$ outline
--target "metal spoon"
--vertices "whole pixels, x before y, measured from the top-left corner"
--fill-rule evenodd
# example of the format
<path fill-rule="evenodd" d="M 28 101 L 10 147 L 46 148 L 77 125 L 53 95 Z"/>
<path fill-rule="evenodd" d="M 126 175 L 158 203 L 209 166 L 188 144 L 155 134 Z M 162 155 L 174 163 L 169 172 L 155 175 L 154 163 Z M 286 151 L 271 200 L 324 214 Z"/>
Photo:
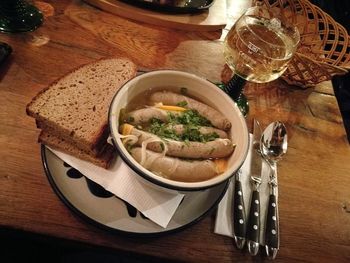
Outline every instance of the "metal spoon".
<path fill-rule="evenodd" d="M 269 183 L 270 187 L 270 192 L 267 216 L 266 222 L 265 235 L 265 247 L 267 256 L 273 259 L 276 257 L 279 247 L 279 229 L 278 206 L 276 194 L 277 186 L 277 163 L 287 151 L 287 139 L 288 139 L 286 127 L 282 122 L 277 121 L 270 124 L 264 131 L 261 138 L 261 152 L 271 169 L 270 179 Z"/>

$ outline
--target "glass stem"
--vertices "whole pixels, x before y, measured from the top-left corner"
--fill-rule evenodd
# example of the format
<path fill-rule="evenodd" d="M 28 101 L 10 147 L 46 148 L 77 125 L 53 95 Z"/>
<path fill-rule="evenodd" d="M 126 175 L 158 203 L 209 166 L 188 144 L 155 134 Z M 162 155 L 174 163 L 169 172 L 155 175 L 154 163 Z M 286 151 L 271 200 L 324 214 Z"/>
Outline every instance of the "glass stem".
<path fill-rule="evenodd" d="M 246 80 L 240 77 L 239 75 L 235 74 L 230 80 L 224 88 L 224 90 L 236 103 L 238 107 L 244 116 L 248 115 L 249 109 L 249 105 L 247 99 L 242 92 L 246 83 Z"/>
<path fill-rule="evenodd" d="M 229 81 L 226 86 L 225 91 L 233 100 L 237 102 L 239 99 L 243 91 L 246 82 L 247 81 L 239 76 L 240 75 L 234 74 L 232 78 Z"/>

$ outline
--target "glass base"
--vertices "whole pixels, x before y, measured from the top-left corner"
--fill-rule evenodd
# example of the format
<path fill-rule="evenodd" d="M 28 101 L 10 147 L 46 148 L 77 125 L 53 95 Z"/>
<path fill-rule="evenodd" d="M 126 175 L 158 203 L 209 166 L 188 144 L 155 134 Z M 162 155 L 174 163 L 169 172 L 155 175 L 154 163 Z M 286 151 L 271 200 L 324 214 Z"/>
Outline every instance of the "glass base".
<path fill-rule="evenodd" d="M 248 101 L 246 97 L 243 93 L 240 93 L 238 96 L 238 98 L 232 98 L 232 97 L 228 91 L 227 87 L 228 86 L 221 82 L 219 83 L 215 83 L 218 87 L 224 91 L 233 99 L 240 110 L 245 117 L 246 117 L 249 111 L 249 105 Z"/>
<path fill-rule="evenodd" d="M 43 16 L 41 12 L 34 6 L 29 4 L 23 0 L 0 0 L 0 32 L 12 33 L 19 32 L 25 32 L 32 31 L 39 27 L 43 22 Z"/>

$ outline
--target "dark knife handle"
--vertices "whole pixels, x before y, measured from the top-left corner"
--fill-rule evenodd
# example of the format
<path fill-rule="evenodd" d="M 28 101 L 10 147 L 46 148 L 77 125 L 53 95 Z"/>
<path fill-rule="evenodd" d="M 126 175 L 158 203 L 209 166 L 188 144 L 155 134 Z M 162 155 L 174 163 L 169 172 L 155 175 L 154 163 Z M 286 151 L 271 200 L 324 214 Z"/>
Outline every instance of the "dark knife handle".
<path fill-rule="evenodd" d="M 259 192 L 256 190 L 252 192 L 252 194 L 250 207 L 249 218 L 247 228 L 247 239 L 255 242 L 258 243 L 260 242 L 260 196 Z"/>
<path fill-rule="evenodd" d="M 268 209 L 266 221 L 265 244 L 266 251 L 268 256 L 274 258 L 275 258 L 276 255 L 279 248 L 279 229 L 278 206 L 277 199 L 275 194 L 270 194 L 269 199 Z"/>
<path fill-rule="evenodd" d="M 234 221 L 234 232 L 235 236 L 245 240 L 246 230 L 246 219 L 244 202 L 243 195 L 242 185 L 240 181 L 236 179 L 235 183 L 234 194 Z M 241 245 L 244 246 L 244 244 Z"/>

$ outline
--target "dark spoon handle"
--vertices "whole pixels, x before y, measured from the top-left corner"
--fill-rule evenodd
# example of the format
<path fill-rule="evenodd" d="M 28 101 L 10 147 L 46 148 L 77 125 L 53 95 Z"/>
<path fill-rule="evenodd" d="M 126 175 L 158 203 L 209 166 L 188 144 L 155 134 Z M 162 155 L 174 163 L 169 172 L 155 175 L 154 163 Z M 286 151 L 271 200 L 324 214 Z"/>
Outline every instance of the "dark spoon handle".
<path fill-rule="evenodd" d="M 279 228 L 278 207 L 277 198 L 275 194 L 270 194 L 269 199 L 268 209 L 266 223 L 265 242 L 265 246 L 267 254 L 269 257 L 274 258 L 276 257 L 277 251 L 279 248 Z"/>

